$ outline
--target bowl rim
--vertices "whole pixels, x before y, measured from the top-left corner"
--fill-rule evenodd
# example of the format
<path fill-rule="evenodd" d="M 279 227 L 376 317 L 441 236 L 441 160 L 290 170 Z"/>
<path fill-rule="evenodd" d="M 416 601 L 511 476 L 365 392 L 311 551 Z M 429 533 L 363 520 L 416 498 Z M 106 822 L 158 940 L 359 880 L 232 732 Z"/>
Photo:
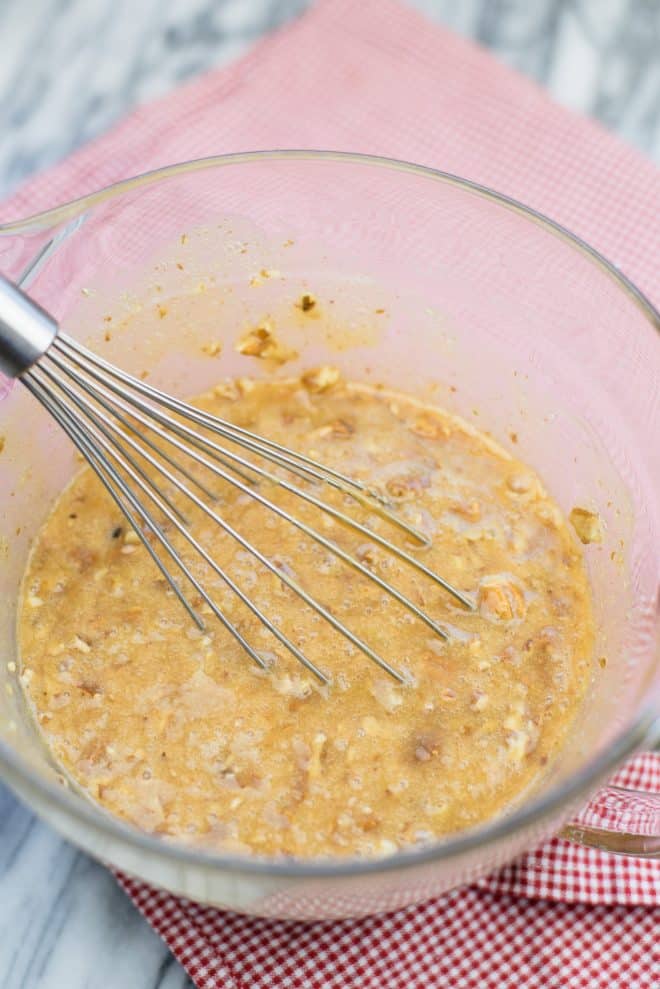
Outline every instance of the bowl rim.
<path fill-rule="evenodd" d="M 363 875 L 415 867 L 435 861 L 457 858 L 487 844 L 493 844 L 528 829 L 554 813 L 560 817 L 579 798 L 589 793 L 623 760 L 650 739 L 660 738 L 660 719 L 652 704 L 644 708 L 634 721 L 568 779 L 549 788 L 547 792 L 504 815 L 474 828 L 420 847 L 410 846 L 383 857 L 310 859 L 260 856 L 253 854 L 222 854 L 157 838 L 113 816 L 74 791 L 50 781 L 24 761 L 17 752 L 0 737 L 0 765 L 10 782 L 22 779 L 46 803 L 53 804 L 61 812 L 133 848 L 185 864 L 224 872 L 301 879 Z M 308 149 L 275 149 L 217 155 L 188 160 L 140 173 L 49 209 L 0 225 L 0 236 L 16 236 L 54 227 L 109 199 L 136 188 L 198 170 L 268 161 L 340 162 L 400 171 L 467 190 L 517 213 L 564 240 L 603 270 L 633 301 L 660 336 L 660 313 L 639 288 L 595 248 L 544 214 L 486 186 L 447 172 L 399 159 L 361 153 Z M 43 247 L 18 279 L 19 284 L 27 285 L 44 255 Z M 20 782 L 13 787 L 22 793 Z"/>

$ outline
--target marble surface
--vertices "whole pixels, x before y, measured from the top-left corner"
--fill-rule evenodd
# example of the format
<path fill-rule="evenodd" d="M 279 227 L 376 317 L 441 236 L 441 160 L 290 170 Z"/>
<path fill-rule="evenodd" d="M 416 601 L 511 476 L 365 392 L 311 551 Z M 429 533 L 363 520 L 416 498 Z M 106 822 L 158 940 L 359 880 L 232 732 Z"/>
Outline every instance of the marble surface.
<path fill-rule="evenodd" d="M 240 55 L 262 35 L 302 12 L 311 0 L 112 0 L 0 0 L 0 198 L 32 173 L 49 165 L 109 127 L 134 105 L 162 95 L 182 81 Z M 78 852 L 40 823 L 0 785 L 0 987 L 15 989 L 191 989 L 192 983 L 103 868 Z M 449 0 L 409 0 L 428 15 L 489 47 L 499 57 L 544 85 L 561 103 L 592 115 L 660 163 L 660 4 L 651 0 Z"/>

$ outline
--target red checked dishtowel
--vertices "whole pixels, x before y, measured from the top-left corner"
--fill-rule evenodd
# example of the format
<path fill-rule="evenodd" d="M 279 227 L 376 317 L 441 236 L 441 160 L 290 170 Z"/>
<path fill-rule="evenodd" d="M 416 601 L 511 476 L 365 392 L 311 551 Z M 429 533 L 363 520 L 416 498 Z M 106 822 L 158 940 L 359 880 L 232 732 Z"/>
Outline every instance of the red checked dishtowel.
<path fill-rule="evenodd" d="M 660 175 L 653 165 L 595 125 L 556 106 L 537 88 L 468 43 L 432 25 L 411 10 L 386 0 L 324 0 L 298 21 L 263 43 L 244 59 L 132 114 L 124 123 L 53 170 L 27 183 L 2 210 L 2 220 L 25 215 L 140 171 L 182 159 L 224 152 L 279 147 L 316 147 L 367 152 L 408 159 L 465 176 L 509 194 L 550 215 L 599 248 L 653 298 L 660 301 Z M 366 920 L 309 924 L 256 920 L 192 904 L 120 876 L 120 882 L 202 989 L 553 989 L 656 989 L 660 984 L 660 864 L 612 856 L 554 840 L 475 886 L 458 889 L 425 905 Z M 617 779 L 624 784 L 660 791 L 660 758 L 647 754 L 632 762 Z"/>

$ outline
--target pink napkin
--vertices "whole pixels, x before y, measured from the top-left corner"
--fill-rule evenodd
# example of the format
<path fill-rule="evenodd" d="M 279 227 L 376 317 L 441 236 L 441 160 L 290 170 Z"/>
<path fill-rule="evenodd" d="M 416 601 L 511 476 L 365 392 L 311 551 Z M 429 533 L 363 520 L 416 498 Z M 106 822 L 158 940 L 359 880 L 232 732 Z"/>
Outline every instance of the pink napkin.
<path fill-rule="evenodd" d="M 27 183 L 0 211 L 4 220 L 32 213 L 134 173 L 185 158 L 258 148 L 311 147 L 368 152 L 408 159 L 462 175 L 518 198 L 569 227 L 603 252 L 657 302 L 660 298 L 660 177 L 653 165 L 595 125 L 558 107 L 537 88 L 478 49 L 388 0 L 325 0 L 291 26 L 265 41 L 244 59 L 132 114 L 126 121 L 55 168 Z M 459 889 L 427 904 L 368 920 L 313 924 L 255 920 L 193 904 L 121 876 L 119 880 L 202 989 L 260 989 L 266 987 L 393 989 L 432 987 L 566 989 L 652 989 L 660 975 L 660 863 L 616 857 L 555 840 L 475 886 Z M 630 764 L 618 781 L 660 791 L 660 760 L 648 753 Z"/>

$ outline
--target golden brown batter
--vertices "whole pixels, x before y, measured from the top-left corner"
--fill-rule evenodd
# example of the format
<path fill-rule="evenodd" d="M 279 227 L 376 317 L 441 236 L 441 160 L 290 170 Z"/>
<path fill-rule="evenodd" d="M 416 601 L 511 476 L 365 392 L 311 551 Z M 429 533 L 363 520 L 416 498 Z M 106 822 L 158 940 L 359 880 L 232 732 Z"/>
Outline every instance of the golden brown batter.
<path fill-rule="evenodd" d="M 508 807 L 540 776 L 566 740 L 590 679 L 593 632 L 589 591 L 580 551 L 559 510 L 532 471 L 460 420 L 399 394 L 343 382 L 329 367 L 288 382 L 228 382 L 196 404 L 381 487 L 406 518 L 433 537 L 431 549 L 406 548 L 479 602 L 473 615 L 423 575 L 286 492 L 262 484 L 261 490 L 358 557 L 413 599 L 452 634 L 446 644 L 380 588 L 221 479 L 211 480 L 222 516 L 413 681 L 401 687 L 332 629 L 209 519 L 188 510 L 196 535 L 253 599 L 333 680 L 324 688 L 299 665 L 201 560 L 192 566 L 219 606 L 272 665 L 266 673 L 258 669 L 202 603 L 206 632 L 194 627 L 127 523 L 88 468 L 81 472 L 60 498 L 35 544 L 25 579 L 19 626 L 24 686 L 48 743 L 69 775 L 107 809 L 149 831 L 213 848 L 308 856 L 387 853 L 398 847 L 476 825 Z M 322 496 L 402 545 L 401 532 L 330 488 Z"/>

